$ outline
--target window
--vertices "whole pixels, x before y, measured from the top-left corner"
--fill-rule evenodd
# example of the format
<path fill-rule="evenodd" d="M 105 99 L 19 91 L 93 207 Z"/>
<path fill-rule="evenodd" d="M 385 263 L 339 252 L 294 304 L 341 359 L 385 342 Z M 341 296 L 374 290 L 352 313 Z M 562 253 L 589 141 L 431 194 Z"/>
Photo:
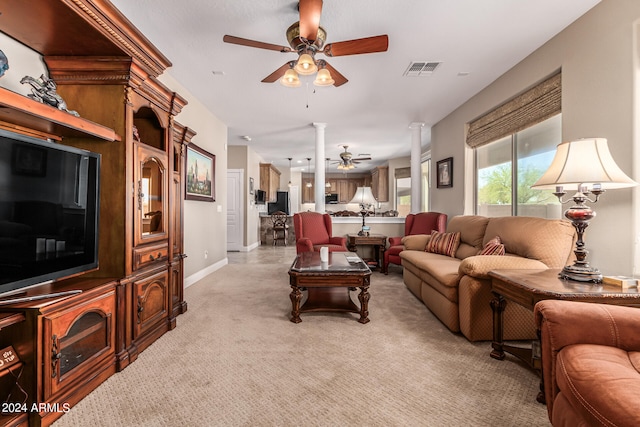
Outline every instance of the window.
<path fill-rule="evenodd" d="M 406 217 L 411 211 L 411 167 L 399 168 L 395 169 L 395 193 L 396 195 L 395 208 L 398 212 L 398 217 Z M 423 157 L 421 164 L 421 198 L 422 198 L 420 210 L 424 212 L 429 211 L 429 198 L 430 182 L 429 178 L 430 166 L 430 157 Z"/>
<path fill-rule="evenodd" d="M 396 208 L 399 217 L 406 217 L 411 211 L 411 177 L 406 177 L 400 178 L 396 177 Z"/>
<path fill-rule="evenodd" d="M 421 179 L 422 197 L 422 201 L 421 212 L 428 212 L 430 209 L 430 178 L 431 158 L 429 157 L 422 161 L 421 166 Z"/>
<path fill-rule="evenodd" d="M 553 159 L 557 145 L 561 143 L 561 115 L 560 114 L 508 136 L 475 148 L 476 210 L 476 214 L 490 217 L 514 215 L 548 218 L 561 218 L 561 205 L 551 191 L 535 190 L 530 188 L 546 170 Z"/>

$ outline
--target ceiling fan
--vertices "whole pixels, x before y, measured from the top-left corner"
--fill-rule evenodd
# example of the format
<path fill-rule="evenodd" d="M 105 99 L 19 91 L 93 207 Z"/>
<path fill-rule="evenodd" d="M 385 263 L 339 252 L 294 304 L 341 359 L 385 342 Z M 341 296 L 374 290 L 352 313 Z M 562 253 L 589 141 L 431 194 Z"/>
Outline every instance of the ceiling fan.
<path fill-rule="evenodd" d="M 267 83 L 273 83 L 279 79 L 283 85 L 291 87 L 298 87 L 301 83 L 298 75 L 309 75 L 318 72 L 314 84 L 318 86 L 340 86 L 348 82 L 347 78 L 342 75 L 325 60 L 315 58 L 316 54 L 320 53 L 330 57 L 381 52 L 387 51 L 388 45 L 388 35 L 382 35 L 331 43 L 324 45 L 326 38 L 326 31 L 319 25 L 323 4 L 323 0 L 300 0 L 298 6 L 300 20 L 289 27 L 285 33 L 290 47 L 256 41 L 229 35 L 223 37 L 224 42 L 262 49 L 273 50 L 285 53 L 294 52 L 298 53 L 298 59 L 289 61 L 261 81 Z"/>
<path fill-rule="evenodd" d="M 363 161 L 371 160 L 371 157 L 367 157 L 353 158 L 352 153 L 348 152 L 348 146 L 344 145 L 343 147 L 345 151 L 340 154 L 340 160 L 334 160 L 333 163 L 338 165 L 337 169 L 343 170 L 347 170 L 356 168 L 355 164 L 358 164 Z"/>

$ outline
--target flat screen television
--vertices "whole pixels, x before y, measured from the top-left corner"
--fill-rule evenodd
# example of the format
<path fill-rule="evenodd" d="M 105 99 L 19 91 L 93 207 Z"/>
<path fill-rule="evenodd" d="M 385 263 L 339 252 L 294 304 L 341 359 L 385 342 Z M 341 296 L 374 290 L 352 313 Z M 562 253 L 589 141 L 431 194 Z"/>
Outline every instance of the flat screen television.
<path fill-rule="evenodd" d="M 100 154 L 0 130 L 0 297 L 18 293 L 20 288 L 67 277 L 98 268 L 98 241 Z"/>

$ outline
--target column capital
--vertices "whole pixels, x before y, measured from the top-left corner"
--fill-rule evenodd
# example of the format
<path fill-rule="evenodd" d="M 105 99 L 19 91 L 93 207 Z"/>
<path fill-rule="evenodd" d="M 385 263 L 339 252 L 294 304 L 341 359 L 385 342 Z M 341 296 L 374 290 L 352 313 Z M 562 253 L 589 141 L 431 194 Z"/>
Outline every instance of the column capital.
<path fill-rule="evenodd" d="M 327 123 L 323 123 L 313 122 L 312 125 L 317 128 L 325 128 L 327 125 Z"/>
<path fill-rule="evenodd" d="M 412 129 L 417 128 L 421 128 L 425 126 L 425 123 L 423 122 L 412 122 L 411 124 L 410 122 L 409 128 Z"/>

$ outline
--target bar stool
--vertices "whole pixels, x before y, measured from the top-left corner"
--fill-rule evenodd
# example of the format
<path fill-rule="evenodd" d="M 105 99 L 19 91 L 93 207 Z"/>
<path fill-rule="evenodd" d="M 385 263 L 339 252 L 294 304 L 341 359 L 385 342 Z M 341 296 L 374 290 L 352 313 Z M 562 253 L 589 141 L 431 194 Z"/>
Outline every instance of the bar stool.
<path fill-rule="evenodd" d="M 276 211 L 271 216 L 273 245 L 275 246 L 278 240 L 283 240 L 285 246 L 287 246 L 288 232 L 289 227 L 286 223 L 287 219 L 287 213 L 280 211 Z"/>

